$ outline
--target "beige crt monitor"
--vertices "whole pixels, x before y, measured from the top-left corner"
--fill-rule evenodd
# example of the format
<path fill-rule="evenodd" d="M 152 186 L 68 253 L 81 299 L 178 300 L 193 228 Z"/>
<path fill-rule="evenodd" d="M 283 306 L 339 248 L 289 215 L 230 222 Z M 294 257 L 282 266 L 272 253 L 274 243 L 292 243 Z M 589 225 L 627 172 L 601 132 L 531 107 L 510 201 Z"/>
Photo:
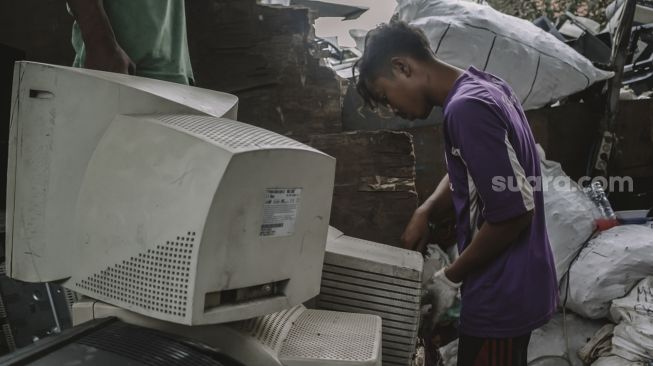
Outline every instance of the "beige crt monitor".
<path fill-rule="evenodd" d="M 237 99 L 231 95 L 144 78 L 25 62 L 16 64 L 13 95 L 8 176 L 7 238 L 7 271 L 11 277 L 25 281 L 62 281 L 64 286 L 88 296 L 153 318 L 189 325 L 219 323 L 250 318 L 292 307 L 318 294 L 332 196 L 335 159 L 289 138 L 233 120 L 236 116 Z"/>
<path fill-rule="evenodd" d="M 262 366 L 380 366 L 385 365 L 381 352 L 382 347 L 381 338 L 382 321 L 380 316 L 311 309 L 306 309 L 302 304 L 282 311 L 246 320 L 224 324 L 189 326 L 162 321 L 143 316 L 114 306 L 90 299 L 84 299 L 72 305 L 73 324 L 77 325 L 95 319 L 115 317 L 126 323 L 164 332 L 196 341 L 218 350 L 243 365 Z"/>

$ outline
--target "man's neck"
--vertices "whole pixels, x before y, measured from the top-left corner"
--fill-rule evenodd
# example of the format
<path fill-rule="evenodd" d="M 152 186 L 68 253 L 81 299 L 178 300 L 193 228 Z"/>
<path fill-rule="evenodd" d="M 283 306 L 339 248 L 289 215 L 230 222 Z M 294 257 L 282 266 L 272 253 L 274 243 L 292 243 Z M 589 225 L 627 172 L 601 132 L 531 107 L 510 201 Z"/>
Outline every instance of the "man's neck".
<path fill-rule="evenodd" d="M 442 106 L 450 93 L 451 92 L 456 81 L 464 72 L 464 70 L 442 62 L 433 60 L 430 65 L 427 76 L 428 83 L 427 85 L 429 98 L 430 102 L 437 106 Z"/>

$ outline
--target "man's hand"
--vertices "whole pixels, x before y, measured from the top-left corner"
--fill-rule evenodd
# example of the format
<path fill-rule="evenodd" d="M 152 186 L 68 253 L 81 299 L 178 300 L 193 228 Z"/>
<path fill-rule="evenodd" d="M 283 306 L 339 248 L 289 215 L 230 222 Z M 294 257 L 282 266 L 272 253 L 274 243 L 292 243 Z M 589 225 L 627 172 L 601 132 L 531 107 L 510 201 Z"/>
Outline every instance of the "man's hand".
<path fill-rule="evenodd" d="M 133 62 L 120 46 L 116 44 L 86 44 L 86 57 L 84 65 L 84 68 L 127 74 L 134 74 L 135 69 L 135 65 Z"/>
<path fill-rule="evenodd" d="M 449 185 L 449 178 L 446 174 L 440 182 L 434 191 L 414 213 L 401 238 L 402 247 L 411 250 L 422 251 L 426 244 L 429 238 L 429 232 L 428 225 L 429 221 L 437 223 L 441 222 L 447 218 L 453 216 L 453 202 Z"/>
<path fill-rule="evenodd" d="M 531 225 L 533 214 L 532 210 L 515 217 L 501 222 L 495 223 L 485 222 L 469 244 L 460 255 L 450 266 L 446 268 L 446 274 L 448 278 L 455 282 L 463 281 L 470 272 L 481 269 L 502 254 L 511 245 L 515 242 L 521 233 Z"/>
<path fill-rule="evenodd" d="M 446 277 L 444 268 L 435 273 L 425 284 L 425 292 L 424 300 L 431 304 L 430 325 L 432 330 L 446 312 L 453 304 L 461 284 L 453 282 Z"/>
<path fill-rule="evenodd" d="M 429 213 L 420 206 L 413 214 L 401 238 L 402 247 L 406 249 L 420 251 L 427 240 L 429 235 L 428 223 L 429 217 Z"/>

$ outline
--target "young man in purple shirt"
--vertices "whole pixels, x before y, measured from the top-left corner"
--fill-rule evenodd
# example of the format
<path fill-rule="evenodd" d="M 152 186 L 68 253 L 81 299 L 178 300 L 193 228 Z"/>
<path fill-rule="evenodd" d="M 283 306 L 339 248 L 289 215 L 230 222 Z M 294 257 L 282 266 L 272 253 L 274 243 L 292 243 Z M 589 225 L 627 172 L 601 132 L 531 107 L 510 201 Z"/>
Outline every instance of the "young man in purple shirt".
<path fill-rule="evenodd" d="M 359 76 L 357 88 L 368 107 L 386 106 L 405 119 L 426 118 L 434 106 L 442 106 L 444 113 L 443 133 L 448 174 L 442 180 L 434 192 L 415 212 L 402 237 L 404 247 L 415 250 L 428 234 L 428 222 L 438 222 L 454 213 L 456 218 L 456 235 L 460 256 L 448 267 L 435 274 L 428 282 L 434 323 L 450 307 L 460 286 L 462 300 L 459 333 L 458 365 L 526 365 L 526 355 L 531 331 L 545 324 L 555 312 L 558 300 L 557 285 L 554 263 L 546 231 L 542 192 L 533 188 L 541 173 L 535 142 L 520 103 L 509 86 L 501 79 L 472 67 L 462 70 L 436 59 L 422 31 L 402 23 L 380 26 L 368 34 L 364 54 L 358 62 Z"/>

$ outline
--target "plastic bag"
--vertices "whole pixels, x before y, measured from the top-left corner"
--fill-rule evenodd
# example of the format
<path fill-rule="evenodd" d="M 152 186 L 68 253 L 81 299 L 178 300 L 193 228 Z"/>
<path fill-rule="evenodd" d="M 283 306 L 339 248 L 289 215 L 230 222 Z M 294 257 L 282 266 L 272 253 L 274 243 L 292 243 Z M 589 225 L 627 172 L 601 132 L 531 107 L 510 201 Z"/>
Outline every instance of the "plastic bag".
<path fill-rule="evenodd" d="M 595 227 L 596 206 L 581 190 L 579 186 L 569 177 L 563 171 L 559 163 L 545 159 L 544 152 L 538 144 L 538 150 L 541 160 L 541 169 L 545 216 L 548 237 L 554 257 L 558 282 L 567 273 L 569 266 L 580 250 L 584 242 L 589 239 Z"/>
<path fill-rule="evenodd" d="M 646 363 L 642 362 L 632 362 L 617 356 L 609 356 L 607 357 L 602 357 L 593 363 L 592 362 L 592 366 L 646 366 Z"/>
<path fill-rule="evenodd" d="M 626 297 L 619 299 L 613 301 L 610 310 L 611 316 L 615 322 L 621 322 L 614 328 L 614 335 L 612 339 L 612 353 L 628 360 L 633 361 L 645 361 L 653 359 L 653 277 L 647 277 L 639 282 L 629 293 Z"/>
<path fill-rule="evenodd" d="M 528 21 L 504 14 L 488 6 L 459 0 L 398 0 L 397 13 L 398 19 L 418 27 L 424 31 L 437 57 L 446 62 L 461 68 L 466 68 L 471 65 L 500 77 L 510 84 L 526 110 L 538 108 L 585 89 L 594 83 L 612 77 L 613 73 L 595 68 L 590 61 L 567 45 Z"/>
<path fill-rule="evenodd" d="M 623 297 L 642 279 L 653 274 L 653 230 L 643 225 L 621 225 L 603 232 L 593 239 L 589 243 L 581 252 L 577 260 L 572 266 L 569 272 L 569 297 L 567 303 L 568 308 L 579 314 L 592 319 L 602 318 L 608 316 L 611 301 Z"/>
<path fill-rule="evenodd" d="M 565 321 L 563 321 L 563 313 L 556 314 L 548 323 L 532 332 L 528 350 L 528 363 L 535 365 L 545 364 L 565 365 L 567 361 L 561 360 L 567 356 L 567 340 L 563 326 L 567 327 L 566 332 L 569 342 L 570 362 L 575 366 L 583 366 L 583 363 L 575 352 L 584 345 L 599 330 L 605 325 L 606 321 L 601 321 L 585 319 L 575 314 L 567 312 Z"/>

